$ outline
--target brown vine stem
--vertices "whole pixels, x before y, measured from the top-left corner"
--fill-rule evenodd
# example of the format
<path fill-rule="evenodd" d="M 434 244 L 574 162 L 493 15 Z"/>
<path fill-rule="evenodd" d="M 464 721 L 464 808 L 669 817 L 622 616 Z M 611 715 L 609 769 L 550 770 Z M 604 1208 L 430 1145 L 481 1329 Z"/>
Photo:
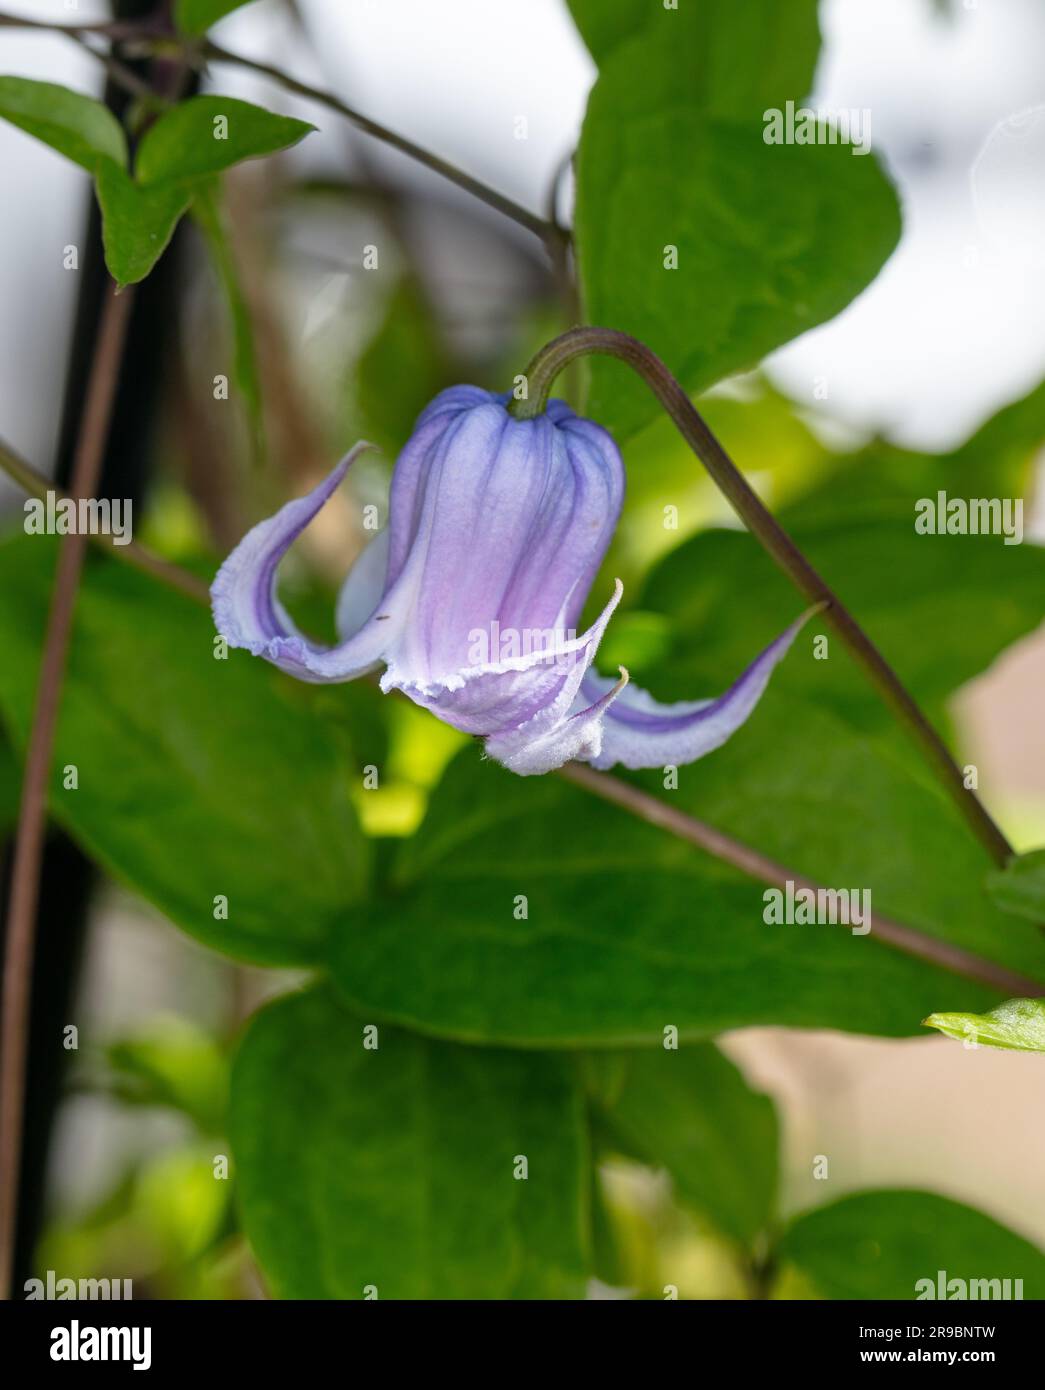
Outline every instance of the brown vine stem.
<path fill-rule="evenodd" d="M 688 815 L 625 781 L 577 763 L 569 763 L 559 770 L 561 776 L 604 800 L 732 865 L 751 878 L 781 889 L 790 881 L 796 889 L 818 889 L 817 883 L 786 868 L 708 824 Z M 950 943 L 876 914 L 871 915 L 872 936 L 891 948 L 997 990 L 1010 997 L 1038 997 L 1045 993 L 1045 985 L 1020 975 Z"/>
<path fill-rule="evenodd" d="M 9 1299 L 15 1241 L 27 1054 L 27 1038 L 41 861 L 46 823 L 47 791 L 59 705 L 78 586 L 88 539 L 84 533 L 66 535 L 61 545 L 42 660 L 33 722 L 26 757 L 5 934 L 0 1076 L 0 1298 Z M 104 304 L 86 398 L 85 413 L 75 455 L 71 490 L 75 499 L 91 497 L 97 489 L 108 432 L 124 340 L 134 297 L 131 289 L 120 294 L 110 293 Z"/>
<path fill-rule="evenodd" d="M 754 492 L 665 364 L 639 340 L 616 330 L 598 327 L 577 327 L 566 332 L 540 349 L 525 371 L 529 397 L 512 401 L 508 408 L 517 419 L 532 418 L 544 411 L 554 379 L 571 362 L 584 354 L 607 354 L 624 362 L 643 379 L 743 522 L 799 591 L 811 602 L 825 604 L 825 616 L 893 714 L 916 740 L 933 771 L 971 829 L 997 864 L 1004 865 L 1015 851 L 964 778 L 941 738 L 867 634 L 813 567 Z"/>
<path fill-rule="evenodd" d="M 91 533 L 89 539 L 99 549 L 123 560 L 205 606 L 209 606 L 209 591 L 206 583 L 190 572 L 156 554 L 140 543 L 133 540 L 125 544 L 117 545 L 112 536 L 101 533 Z M 51 481 L 0 440 L 0 468 L 20 487 L 31 496 L 45 501 L 49 492 L 54 494 L 56 503 L 65 499 L 67 495 L 56 489 Z"/>
<path fill-rule="evenodd" d="M 59 24 L 0 13 L 0 28 L 24 28 L 56 34 L 72 41 L 105 66 L 112 80 L 134 96 L 153 105 L 160 105 L 152 88 L 129 68 L 111 54 L 94 47 L 89 40 L 89 36 L 96 36 L 105 40 L 114 41 L 141 31 L 132 26 L 116 24 Z"/>
<path fill-rule="evenodd" d="M 77 22 L 64 23 L 55 21 L 34 19 L 28 16 L 0 14 L 0 27 L 27 28 L 67 34 L 92 34 L 112 40 L 136 39 L 148 36 L 157 36 L 168 31 L 161 26 L 145 21 L 110 21 L 81 23 Z"/>
<path fill-rule="evenodd" d="M 554 222 L 532 212 L 441 157 L 375 121 L 331 93 L 302 82 L 275 66 L 234 53 L 208 40 L 183 39 L 157 27 L 155 23 L 61 24 L 0 13 L 0 27 L 20 27 L 62 34 L 78 42 L 108 68 L 113 79 L 137 95 L 155 100 L 155 94 L 112 55 L 103 53 L 86 42 L 87 36 L 95 36 L 115 42 L 133 42 L 142 52 L 153 51 L 159 56 L 179 55 L 186 63 L 196 66 L 209 60 L 244 68 L 273 80 L 289 91 L 331 109 L 368 134 L 418 162 L 539 237 L 553 258 L 562 256 L 561 246 L 569 241 L 569 234 Z"/>
<path fill-rule="evenodd" d="M 531 232 L 553 249 L 566 235 L 556 224 L 528 210 L 437 155 L 371 119 L 330 93 L 304 83 L 274 66 L 229 51 L 206 39 L 197 50 L 204 59 L 241 67 L 273 80 L 289 91 L 327 107 L 351 122 L 358 128 L 433 171 Z"/>

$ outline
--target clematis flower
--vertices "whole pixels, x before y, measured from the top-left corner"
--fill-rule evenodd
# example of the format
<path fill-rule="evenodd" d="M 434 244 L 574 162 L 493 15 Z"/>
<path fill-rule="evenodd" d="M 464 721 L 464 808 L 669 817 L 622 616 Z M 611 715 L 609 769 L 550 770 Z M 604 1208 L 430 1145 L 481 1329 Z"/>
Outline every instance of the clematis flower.
<path fill-rule="evenodd" d="M 802 617 L 757 657 L 720 698 L 663 705 L 630 684 L 623 668 L 618 679 L 599 676 L 592 667 L 598 645 L 623 592 L 619 580 L 598 618 L 580 634 L 576 625 L 619 518 L 625 488 L 621 455 L 608 432 L 555 400 L 536 418 L 518 421 L 508 413 L 505 397 L 464 385 L 444 391 L 423 411 L 393 471 L 388 527 L 372 541 L 349 574 L 337 602 L 338 642 L 324 647 L 299 633 L 275 594 L 278 562 L 343 480 L 360 444 L 314 490 L 253 528 L 224 562 L 211 587 L 216 628 L 232 646 L 245 648 L 304 681 L 348 681 L 382 666 L 381 690 L 399 690 L 449 724 L 484 739 L 486 753 L 520 775 L 541 774 L 576 759 L 604 769 L 619 763 L 631 768 L 686 764 L 722 745 L 747 719 L 806 618 Z"/>

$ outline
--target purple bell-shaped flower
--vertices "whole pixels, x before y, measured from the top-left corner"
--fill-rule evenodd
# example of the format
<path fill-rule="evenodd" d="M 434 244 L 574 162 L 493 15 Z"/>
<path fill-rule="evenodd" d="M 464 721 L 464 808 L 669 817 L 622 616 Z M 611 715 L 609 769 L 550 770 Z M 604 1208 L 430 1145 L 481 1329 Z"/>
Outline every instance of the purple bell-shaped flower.
<path fill-rule="evenodd" d="M 232 646 L 244 647 L 304 681 L 343 682 L 383 665 L 382 690 L 398 689 L 454 727 L 484 737 L 487 754 L 521 775 L 547 772 L 575 758 L 605 769 L 619 762 L 630 768 L 687 764 L 719 746 L 746 720 L 805 618 L 800 619 L 758 657 L 721 698 L 661 706 L 626 680 L 599 677 L 592 668 L 595 652 L 622 591 L 619 581 L 597 621 L 579 635 L 575 627 L 619 518 L 625 486 L 622 458 L 609 433 L 556 400 L 536 419 L 514 420 L 503 398 L 466 385 L 445 390 L 424 410 L 394 469 L 388 527 L 368 547 L 345 581 L 337 606 L 338 643 L 328 647 L 310 641 L 297 630 L 275 595 L 276 570 L 282 557 L 342 481 L 359 445 L 317 488 L 252 529 L 223 564 L 211 588 L 216 627 Z"/>

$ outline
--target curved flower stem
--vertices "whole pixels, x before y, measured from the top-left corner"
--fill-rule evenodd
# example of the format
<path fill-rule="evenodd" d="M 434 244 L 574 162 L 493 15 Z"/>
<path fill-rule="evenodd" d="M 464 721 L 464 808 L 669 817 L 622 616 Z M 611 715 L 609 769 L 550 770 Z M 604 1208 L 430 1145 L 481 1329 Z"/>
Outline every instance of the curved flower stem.
<path fill-rule="evenodd" d="M 1011 845 L 964 779 L 946 746 L 873 642 L 781 527 L 744 478 L 665 364 L 640 341 L 619 331 L 596 327 L 579 327 L 566 332 L 540 350 L 527 368 L 528 399 L 513 401 L 508 408 L 517 419 L 533 418 L 545 409 L 553 381 L 566 365 L 582 354 L 606 354 L 624 361 L 646 382 L 734 510 L 800 592 L 811 601 L 827 604 L 825 616 L 895 716 L 911 733 L 947 793 L 994 861 L 1002 866 L 1014 853 Z"/>
<path fill-rule="evenodd" d="M 0 1077 L 0 1297 L 8 1298 L 14 1247 L 24 1105 L 27 1038 L 40 872 L 46 822 L 47 790 L 58 711 L 77 591 L 88 539 L 83 531 L 66 535 L 61 544 L 25 766 L 11 880 L 4 948 L 2 1034 Z M 110 292 L 103 308 L 96 350 L 87 390 L 85 414 L 74 463 L 72 494 L 77 498 L 93 496 L 100 475 L 121 356 L 134 295 L 132 289 L 118 295 Z"/>
<path fill-rule="evenodd" d="M 817 892 L 817 883 L 780 865 L 714 827 L 684 813 L 630 783 L 578 763 L 569 763 L 560 769 L 560 775 L 589 792 L 690 843 L 761 882 L 783 889 L 789 881 L 797 889 L 807 888 Z M 910 926 L 873 914 L 870 920 L 873 936 L 888 947 L 1000 991 L 1008 997 L 1039 997 L 1045 994 L 1045 985 Z"/>

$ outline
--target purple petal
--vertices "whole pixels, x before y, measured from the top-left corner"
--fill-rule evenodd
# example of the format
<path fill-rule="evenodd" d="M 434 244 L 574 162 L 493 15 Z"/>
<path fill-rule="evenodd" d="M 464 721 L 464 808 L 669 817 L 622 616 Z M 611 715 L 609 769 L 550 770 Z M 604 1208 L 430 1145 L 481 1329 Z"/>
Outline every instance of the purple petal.
<path fill-rule="evenodd" d="M 336 609 L 336 629 L 342 641 L 348 640 L 363 627 L 367 620 L 374 614 L 386 588 L 389 554 L 390 530 L 386 528 L 371 540 L 350 570 L 339 593 Z"/>
<path fill-rule="evenodd" d="M 814 613 L 821 611 L 822 605 L 809 609 L 761 654 L 724 695 L 712 700 L 659 704 L 646 692 L 630 684 L 619 696 L 604 718 L 601 749 L 587 761 L 602 771 L 619 764 L 631 769 L 686 765 L 721 747 L 750 716 L 769 682 L 773 670 L 786 654 L 802 627 Z M 583 686 L 584 696 L 591 701 L 605 692 L 614 682 L 589 671 Z"/>
<path fill-rule="evenodd" d="M 551 670 L 557 684 L 547 684 L 534 695 L 532 682 L 540 670 L 533 665 L 526 674 L 531 686 L 526 693 L 527 703 L 537 700 L 537 706 L 525 721 L 491 730 L 487 723 L 486 755 L 524 776 L 550 770 L 573 758 L 597 752 L 599 747 L 598 728 L 602 713 L 619 693 L 618 687 L 601 694 L 589 709 L 576 709 L 584 680 L 610 618 L 624 590 L 618 579 L 613 595 L 595 623 L 572 645 L 574 649 L 566 670 L 561 669 L 560 661 Z"/>
<path fill-rule="evenodd" d="M 593 704 L 553 724 L 540 733 L 533 732 L 531 737 L 511 750 L 504 748 L 501 740 L 487 739 L 486 752 L 519 776 L 540 775 L 556 769 L 571 760 L 592 761 L 599 755 L 605 725 L 604 716 L 626 687 L 629 679 L 627 671 L 621 667 L 620 679 Z"/>
<path fill-rule="evenodd" d="M 424 438 L 424 453 L 405 453 L 397 465 L 391 505 L 392 527 L 389 580 L 393 581 L 415 563 L 421 566 L 416 608 L 405 636 L 390 662 L 392 683 L 422 688 L 445 683 L 466 667 L 474 665 L 473 636 L 497 623 L 503 631 L 572 629 L 615 527 L 623 496 L 623 465 L 611 440 L 600 452 L 586 434 L 571 431 L 545 417 L 530 421 L 514 421 L 499 402 L 489 399 L 453 415 L 448 407 L 431 416 L 426 412 L 414 439 Z M 442 428 L 438 441 L 425 432 Z"/>
<path fill-rule="evenodd" d="M 618 580 L 613 594 L 597 621 L 581 636 L 555 635 L 554 641 L 529 653 L 493 662 L 477 662 L 434 682 L 405 681 L 393 668 L 381 677 L 382 690 L 398 689 L 455 727 L 472 734 L 516 736 L 524 726 L 531 727 L 534 720 L 556 722 L 566 717 L 574 706 L 582 680 L 591 663 L 606 626 L 624 591 Z"/>
<path fill-rule="evenodd" d="M 216 630 L 233 646 L 244 648 L 269 660 L 291 674 L 309 681 L 343 681 L 371 669 L 382 657 L 409 613 L 408 595 L 381 608 L 383 612 L 333 648 L 311 643 L 295 626 L 275 594 L 277 567 L 289 548 L 339 486 L 356 456 L 371 445 L 360 443 L 345 457 L 327 478 L 310 493 L 285 505 L 277 514 L 253 527 L 224 562 L 210 589 Z"/>

